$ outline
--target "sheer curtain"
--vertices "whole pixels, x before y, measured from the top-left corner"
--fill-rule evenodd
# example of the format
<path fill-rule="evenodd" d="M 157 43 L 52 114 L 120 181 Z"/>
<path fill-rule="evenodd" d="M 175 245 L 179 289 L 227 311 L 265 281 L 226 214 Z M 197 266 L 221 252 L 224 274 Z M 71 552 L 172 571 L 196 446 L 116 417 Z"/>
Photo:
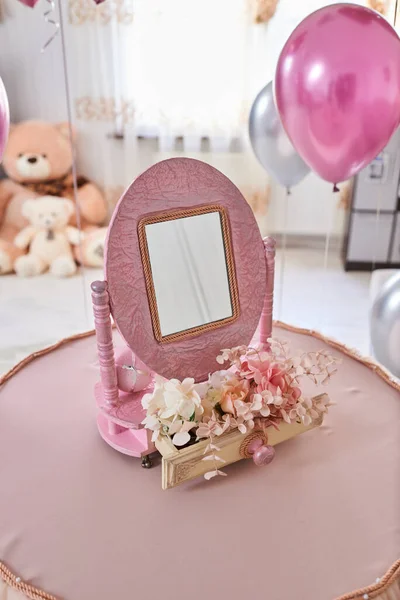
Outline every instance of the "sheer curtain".
<path fill-rule="evenodd" d="M 243 0 L 203 0 L 199 2 L 188 2 L 184 0 L 137 0 L 135 11 L 135 34 L 132 39 L 132 69 L 135 81 L 136 126 L 139 133 L 159 136 L 161 149 L 173 148 L 175 138 L 182 136 L 184 150 L 195 151 L 200 150 L 202 137 L 209 138 L 211 151 L 230 151 L 233 140 L 241 140 L 247 117 L 248 103 L 252 95 L 251 84 L 256 70 L 251 56 L 254 33 L 258 26 L 253 25 L 247 2 Z"/>
<path fill-rule="evenodd" d="M 255 24 L 252 7 L 248 0 L 203 0 L 199 1 L 175 0 L 107 0 L 98 6 L 91 0 L 69 0 L 65 31 L 67 46 L 74 123 L 79 132 L 79 160 L 80 170 L 103 186 L 112 208 L 116 198 L 135 176 L 155 161 L 178 155 L 193 156 L 214 164 L 235 181 L 260 215 L 265 212 L 267 195 L 267 177 L 248 149 L 247 134 L 247 118 L 252 99 L 265 82 L 266 76 L 265 52 L 268 24 Z"/>

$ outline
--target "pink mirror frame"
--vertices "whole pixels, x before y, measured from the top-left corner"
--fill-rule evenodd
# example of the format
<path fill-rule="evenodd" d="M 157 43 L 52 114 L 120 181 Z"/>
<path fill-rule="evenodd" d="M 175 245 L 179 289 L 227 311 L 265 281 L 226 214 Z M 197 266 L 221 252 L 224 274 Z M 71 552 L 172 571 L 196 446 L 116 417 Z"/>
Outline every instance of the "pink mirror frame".
<path fill-rule="evenodd" d="M 210 372 L 219 367 L 215 360 L 221 349 L 247 344 L 251 341 L 265 306 L 267 286 L 267 271 L 264 245 L 251 209 L 240 192 L 229 179 L 208 164 L 193 159 L 177 158 L 164 161 L 153 166 L 135 180 L 120 200 L 115 210 L 109 229 L 105 254 L 106 265 L 105 270 L 110 308 L 117 327 L 129 347 L 150 369 L 168 378 L 194 377 L 198 381 L 205 380 Z M 229 223 L 238 290 L 240 313 L 235 321 L 195 336 L 164 344 L 158 343 L 154 335 L 138 238 L 138 225 L 142 218 L 166 211 L 195 208 L 209 204 L 218 204 L 225 209 Z"/>

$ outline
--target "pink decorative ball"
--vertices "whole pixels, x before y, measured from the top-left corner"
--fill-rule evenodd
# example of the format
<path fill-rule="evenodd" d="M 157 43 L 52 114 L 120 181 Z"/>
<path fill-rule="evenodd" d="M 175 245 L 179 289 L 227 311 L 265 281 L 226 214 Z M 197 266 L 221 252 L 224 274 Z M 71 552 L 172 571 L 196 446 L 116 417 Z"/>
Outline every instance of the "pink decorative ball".
<path fill-rule="evenodd" d="M 253 459 L 254 463 L 258 466 L 263 466 L 269 464 L 273 459 L 275 455 L 275 450 L 273 446 L 268 445 L 264 445 L 259 448 L 255 451 L 253 455 Z"/>
<path fill-rule="evenodd" d="M 115 360 L 117 376 L 117 385 L 120 390 L 126 392 L 140 391 L 146 388 L 152 380 L 152 373 L 138 358 L 133 355 L 132 351 L 128 348 L 120 348 L 116 350 L 115 356 Z"/>

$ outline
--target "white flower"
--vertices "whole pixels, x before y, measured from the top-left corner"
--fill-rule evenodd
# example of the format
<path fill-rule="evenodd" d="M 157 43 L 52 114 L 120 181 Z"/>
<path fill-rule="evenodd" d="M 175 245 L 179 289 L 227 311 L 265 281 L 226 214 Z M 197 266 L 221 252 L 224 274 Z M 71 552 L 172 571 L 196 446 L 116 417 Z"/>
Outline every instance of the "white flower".
<path fill-rule="evenodd" d="M 213 470 L 215 471 L 211 471 L 204 474 L 204 478 L 207 480 L 209 480 L 216 476 L 227 476 L 227 474 L 222 471 L 218 469 Z"/>
<path fill-rule="evenodd" d="M 317 397 L 314 401 L 313 403 L 313 407 L 319 414 L 328 412 L 328 407 L 331 406 L 330 397 L 325 394 L 324 393 L 321 397 Z"/>
<path fill-rule="evenodd" d="M 329 398 L 326 394 L 316 398 L 300 397 L 297 402 L 295 407 L 290 411 L 289 415 L 291 419 L 296 419 L 300 418 L 304 425 L 307 426 L 311 425 L 313 421 L 317 420 L 321 414 L 326 413 L 330 404 Z"/>
<path fill-rule="evenodd" d="M 229 349 L 222 349 L 221 352 L 221 354 L 216 357 L 216 361 L 220 364 L 223 364 L 229 360 L 231 355 L 231 350 Z"/>
<path fill-rule="evenodd" d="M 184 445 L 190 441 L 189 431 L 195 428 L 198 423 L 203 412 L 202 402 L 193 378 L 186 378 L 181 382 L 175 379 L 167 380 L 157 376 L 152 394 L 146 394 L 142 400 L 142 405 L 146 410 L 146 417 L 143 422 L 144 426 L 153 431 L 153 442 L 160 434 L 173 436 L 173 443 L 178 446 Z"/>
<path fill-rule="evenodd" d="M 217 390 L 221 389 L 228 379 L 232 378 L 233 374 L 228 371 L 224 370 L 220 370 L 213 373 L 209 375 L 208 382 L 209 386 Z"/>
<path fill-rule="evenodd" d="M 142 423 L 145 427 L 153 432 L 151 440 L 154 442 L 159 436 L 162 425 L 162 424 L 156 416 L 152 415 L 147 415 L 143 421 L 142 422 Z"/>
<path fill-rule="evenodd" d="M 169 426 L 169 430 L 168 431 L 169 435 L 173 435 L 172 442 L 177 446 L 182 446 L 186 444 L 190 441 L 190 436 L 189 431 L 194 428 L 194 423 L 191 421 L 174 420 Z"/>
<path fill-rule="evenodd" d="M 173 436 L 172 440 L 175 446 L 183 446 L 189 442 L 190 440 L 190 434 L 187 432 L 178 432 Z"/>
<path fill-rule="evenodd" d="M 254 394 L 253 398 L 253 402 L 257 400 L 259 408 L 254 409 L 259 410 L 261 417 L 269 417 L 271 413 L 271 406 L 281 407 L 283 400 L 282 393 L 279 387 L 276 390 L 275 397 L 270 390 L 262 390 L 261 392 Z"/>
<path fill-rule="evenodd" d="M 201 399 L 196 389 L 194 379 L 186 378 L 182 382 L 174 379 L 167 381 L 159 387 L 155 388 L 152 399 L 149 404 L 148 410 L 155 407 L 159 412 L 160 418 L 164 420 L 173 419 L 181 417 L 184 420 L 190 420 L 196 415 L 202 414 Z"/>
<path fill-rule="evenodd" d="M 142 399 L 142 406 L 148 413 L 153 414 L 165 406 L 164 396 L 165 392 L 165 386 L 168 381 L 156 374 L 154 388 L 152 393 L 145 394 Z"/>
<path fill-rule="evenodd" d="M 236 411 L 237 417 L 236 421 L 238 429 L 241 433 L 245 433 L 250 430 L 254 428 L 254 419 L 255 417 L 254 412 L 258 411 L 261 407 L 261 403 L 259 399 L 253 397 L 253 402 L 244 402 L 241 400 L 235 400 L 234 404 Z"/>

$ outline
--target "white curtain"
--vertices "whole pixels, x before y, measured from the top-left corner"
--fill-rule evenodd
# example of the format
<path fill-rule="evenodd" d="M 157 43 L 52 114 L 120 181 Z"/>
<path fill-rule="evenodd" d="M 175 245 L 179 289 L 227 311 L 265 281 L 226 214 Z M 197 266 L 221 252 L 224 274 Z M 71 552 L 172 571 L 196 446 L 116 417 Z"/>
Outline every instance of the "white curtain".
<path fill-rule="evenodd" d="M 137 135 L 156 136 L 161 138 L 180 137 L 189 138 L 188 144 L 193 149 L 200 148 L 199 138 L 206 137 L 223 149 L 229 149 L 232 139 L 242 138 L 250 101 L 255 92 L 265 83 L 266 63 L 263 46 L 266 36 L 266 25 L 254 25 L 248 0 L 203 0 L 199 1 L 175 0 L 108 0 L 96 7 L 93 0 L 69 0 L 68 50 L 77 118 L 87 120 L 114 121 L 115 131 L 120 132 L 128 125 L 134 124 Z"/>
<path fill-rule="evenodd" d="M 185 150 L 193 151 L 200 150 L 202 136 L 210 140 L 211 150 L 228 151 L 234 140 L 242 140 L 251 93 L 251 85 L 258 70 L 252 58 L 252 43 L 257 30 L 265 28 L 253 24 L 247 0 L 202 0 L 198 2 L 189 2 L 185 0 L 137 0 L 135 7 L 134 32 L 132 42 L 131 67 L 136 83 L 135 97 L 137 131 L 145 135 L 154 133 L 160 137 L 161 148 L 172 148 L 176 137 L 182 136 Z"/>
<path fill-rule="evenodd" d="M 246 0 L 107 0 L 96 7 L 94 0 L 69 0 L 65 26 L 74 123 L 79 132 L 79 164 L 81 172 L 102 184 L 112 206 L 124 187 L 139 173 L 157 160 L 181 154 L 206 160 L 222 170 L 239 185 L 259 214 L 265 212 L 268 179 L 248 148 L 247 133 L 247 118 L 252 99 L 266 82 L 267 72 L 265 57 L 267 25 L 254 23 L 250 3 Z"/>

